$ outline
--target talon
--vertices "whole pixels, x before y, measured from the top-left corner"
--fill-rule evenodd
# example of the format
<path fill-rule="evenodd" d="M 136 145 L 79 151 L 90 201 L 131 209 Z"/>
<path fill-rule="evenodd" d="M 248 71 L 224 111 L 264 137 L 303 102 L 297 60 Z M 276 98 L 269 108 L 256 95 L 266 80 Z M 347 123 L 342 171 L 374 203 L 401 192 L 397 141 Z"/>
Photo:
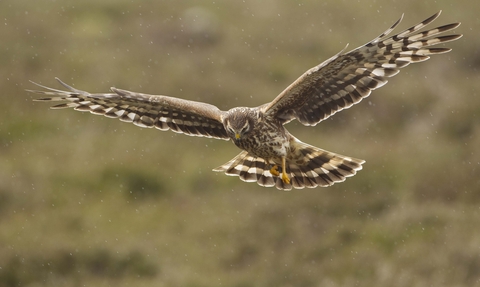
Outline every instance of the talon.
<path fill-rule="evenodd" d="M 279 176 L 280 174 L 278 170 L 278 166 L 276 165 L 275 165 L 270 169 L 270 173 L 275 176 Z"/>

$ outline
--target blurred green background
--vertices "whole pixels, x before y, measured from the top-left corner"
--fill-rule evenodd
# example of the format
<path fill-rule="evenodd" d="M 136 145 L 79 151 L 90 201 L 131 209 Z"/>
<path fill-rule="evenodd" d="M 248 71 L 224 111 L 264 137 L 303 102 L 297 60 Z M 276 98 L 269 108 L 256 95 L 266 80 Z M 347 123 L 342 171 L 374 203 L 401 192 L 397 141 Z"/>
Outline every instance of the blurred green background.
<path fill-rule="evenodd" d="M 480 286 L 480 36 L 479 1 L 362 1 L 171 1 L 91 0 L 81 1 L 0 1 L 0 74 L 2 111 L 0 120 L 0 286 L 350 286 Z M 465 34 L 460 40 L 446 45 L 454 51 L 406 68 L 385 87 L 374 92 L 370 98 L 312 128 L 290 122 L 288 129 L 303 141 L 322 148 L 366 160 L 363 171 L 334 187 L 281 192 L 210 171 L 240 152 L 232 143 L 140 128 L 114 120 L 68 110 L 52 111 L 46 103 L 31 102 L 37 96 L 23 91 L 35 87 L 29 80 L 57 88 L 54 76 L 78 88 L 93 92 L 106 92 L 111 86 L 147 93 L 162 94 L 212 103 L 223 109 L 238 106 L 256 106 L 271 100 L 305 71 L 340 51 L 348 42 L 350 50 L 374 38 L 405 13 L 401 29 L 417 23 L 441 9 L 444 13 L 432 26 L 462 21 L 456 32 Z"/>

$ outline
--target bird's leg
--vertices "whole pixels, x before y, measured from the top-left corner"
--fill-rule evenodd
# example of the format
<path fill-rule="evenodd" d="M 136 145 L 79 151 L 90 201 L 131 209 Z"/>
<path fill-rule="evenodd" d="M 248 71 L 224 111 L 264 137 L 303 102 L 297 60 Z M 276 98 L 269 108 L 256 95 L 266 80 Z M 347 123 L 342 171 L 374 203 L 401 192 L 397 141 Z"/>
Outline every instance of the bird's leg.
<path fill-rule="evenodd" d="M 290 184 L 290 180 L 286 172 L 286 158 L 284 157 L 282 157 L 282 181 L 286 184 Z"/>

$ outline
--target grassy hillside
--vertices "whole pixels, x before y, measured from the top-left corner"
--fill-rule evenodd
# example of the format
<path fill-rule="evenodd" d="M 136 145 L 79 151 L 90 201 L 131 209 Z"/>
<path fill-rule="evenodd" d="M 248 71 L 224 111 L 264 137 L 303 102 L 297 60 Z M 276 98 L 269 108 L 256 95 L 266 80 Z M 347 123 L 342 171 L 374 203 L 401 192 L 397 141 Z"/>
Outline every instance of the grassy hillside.
<path fill-rule="evenodd" d="M 478 1 L 463 1 L 461 6 L 451 1 L 422 2 L 418 1 L 184 1 L 36 1 L 0 1 L 0 75 L 2 111 L 0 119 L 0 286 L 253 286 L 393 286 L 480 286 L 480 74 Z M 465 34 L 462 39 L 446 45 L 454 51 L 408 67 L 361 103 L 312 128 L 293 122 L 287 128 L 302 141 L 332 151 L 367 160 L 363 170 L 354 177 L 333 187 L 281 192 L 210 171 L 240 152 L 230 143 L 141 128 L 115 120 L 67 110 L 49 111 L 48 104 L 31 101 L 37 96 L 23 90 L 36 88 L 29 80 L 57 88 L 54 76 L 89 92 L 107 92 L 110 86 L 142 92 L 167 95 L 213 103 L 223 110 L 236 106 L 256 106 L 271 100 L 302 73 L 341 50 L 348 43 L 352 49 L 374 38 L 405 13 L 400 29 L 416 24 L 441 9 L 443 13 L 433 26 L 462 21 L 456 32 Z"/>

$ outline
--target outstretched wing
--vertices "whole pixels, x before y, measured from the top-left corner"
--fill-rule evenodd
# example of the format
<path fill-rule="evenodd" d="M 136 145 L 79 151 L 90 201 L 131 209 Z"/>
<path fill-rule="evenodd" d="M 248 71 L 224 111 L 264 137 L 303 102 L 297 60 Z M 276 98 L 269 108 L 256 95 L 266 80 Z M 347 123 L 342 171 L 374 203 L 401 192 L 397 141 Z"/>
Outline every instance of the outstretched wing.
<path fill-rule="evenodd" d="M 314 125 L 341 110 L 348 108 L 370 95 L 371 91 L 386 84 L 388 78 L 397 74 L 400 69 L 412 63 L 428 60 L 430 55 L 450 52 L 450 48 L 430 48 L 431 46 L 455 40 L 463 35 L 451 35 L 435 36 L 441 33 L 457 28 L 461 23 L 454 23 L 438 27 L 427 31 L 420 32 L 418 31 L 436 19 L 440 15 L 440 11 L 422 22 L 391 37 L 386 37 L 401 21 L 403 16 L 390 28 L 373 40 L 365 45 L 344 54 L 342 51 L 319 65 L 309 70 L 288 87 L 270 103 L 261 107 L 265 113 L 278 118 L 286 123 L 296 118 L 304 125 Z"/>
<path fill-rule="evenodd" d="M 50 88 L 34 83 L 39 86 L 46 89 L 46 91 L 40 91 L 28 90 L 32 92 L 49 96 L 45 98 L 35 99 L 35 101 L 67 101 L 51 107 L 52 109 L 71 108 L 80 111 L 87 111 L 93 114 L 106 116 L 112 118 L 118 118 L 122 121 L 129 122 L 141 127 L 150 128 L 154 127 L 160 130 L 168 130 L 193 136 L 200 136 L 228 140 L 229 138 L 224 128 L 222 121 L 222 117 L 225 112 L 220 110 L 215 106 L 209 104 L 164 96 L 143 94 L 112 88 L 112 93 L 93 94 L 73 88 L 57 78 L 55 79 L 69 91 L 64 91 Z"/>

